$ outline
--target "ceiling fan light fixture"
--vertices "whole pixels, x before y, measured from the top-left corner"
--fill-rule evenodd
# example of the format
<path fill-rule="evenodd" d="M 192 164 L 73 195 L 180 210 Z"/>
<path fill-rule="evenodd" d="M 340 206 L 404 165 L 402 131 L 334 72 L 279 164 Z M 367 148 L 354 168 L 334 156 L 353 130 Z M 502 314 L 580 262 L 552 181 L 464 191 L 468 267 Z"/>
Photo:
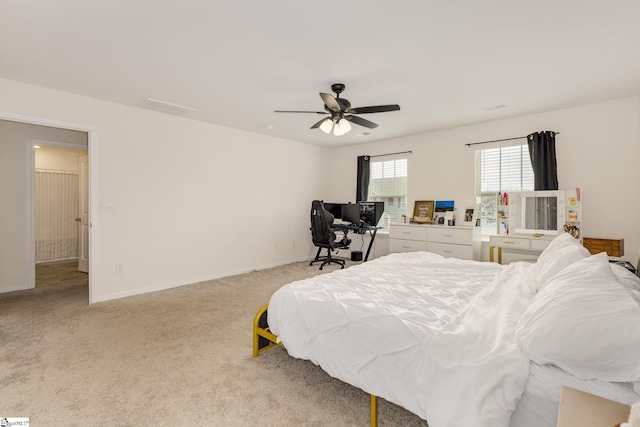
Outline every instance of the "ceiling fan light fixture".
<path fill-rule="evenodd" d="M 275 110 L 276 113 L 293 113 L 330 114 L 330 117 L 320 120 L 312 125 L 309 129 L 315 129 L 320 128 L 324 133 L 328 134 L 332 133 L 336 136 L 342 136 L 352 130 L 352 123 L 371 129 L 376 128 L 378 124 L 358 116 L 361 114 L 379 113 L 400 110 L 400 106 L 396 104 L 380 105 L 352 108 L 351 102 L 344 98 L 340 98 L 340 94 L 344 91 L 345 85 L 341 83 L 335 83 L 330 87 L 336 96 L 321 92 L 319 94 L 323 101 L 324 105 L 324 111 L 279 110 Z"/>
<path fill-rule="evenodd" d="M 343 118 L 338 121 L 337 120 L 336 126 L 340 131 L 340 135 L 343 135 L 347 133 L 351 130 L 351 127 L 350 122 Z"/>
<path fill-rule="evenodd" d="M 333 127 L 333 122 L 330 118 L 326 118 L 322 123 L 319 128 L 325 133 L 328 134 L 330 133 Z"/>

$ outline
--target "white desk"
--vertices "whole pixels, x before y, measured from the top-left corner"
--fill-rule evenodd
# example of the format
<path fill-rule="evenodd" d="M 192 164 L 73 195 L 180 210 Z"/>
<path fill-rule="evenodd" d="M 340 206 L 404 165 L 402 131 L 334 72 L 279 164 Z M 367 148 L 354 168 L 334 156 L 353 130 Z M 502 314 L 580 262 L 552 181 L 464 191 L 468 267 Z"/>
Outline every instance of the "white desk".
<path fill-rule="evenodd" d="M 502 265 L 502 260 L 503 250 L 519 252 L 533 255 L 537 257 L 549 244 L 556 236 L 554 235 L 532 234 L 501 234 L 490 236 L 489 257 L 489 262 L 494 262 L 494 247 L 498 252 L 497 262 Z"/>

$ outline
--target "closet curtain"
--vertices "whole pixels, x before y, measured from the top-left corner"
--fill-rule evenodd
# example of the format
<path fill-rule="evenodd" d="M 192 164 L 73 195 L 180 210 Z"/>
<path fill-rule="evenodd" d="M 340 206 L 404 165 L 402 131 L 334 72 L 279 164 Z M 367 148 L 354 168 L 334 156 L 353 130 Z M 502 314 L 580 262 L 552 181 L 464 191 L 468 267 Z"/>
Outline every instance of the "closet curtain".
<path fill-rule="evenodd" d="M 357 161 L 357 173 L 356 196 L 356 202 L 367 201 L 369 185 L 370 177 L 370 156 L 366 155 L 358 156 Z"/>
<path fill-rule="evenodd" d="M 74 220 L 78 215 L 79 173 L 72 171 L 39 170 L 35 171 L 35 231 L 36 239 L 35 252 L 36 262 L 52 261 L 57 260 L 74 259 L 78 257 L 78 223 Z"/>
<path fill-rule="evenodd" d="M 530 134 L 527 136 L 528 146 L 532 167 L 534 174 L 534 191 L 545 190 L 558 190 L 557 165 L 555 143 L 555 132 L 551 131 L 543 131 Z"/>

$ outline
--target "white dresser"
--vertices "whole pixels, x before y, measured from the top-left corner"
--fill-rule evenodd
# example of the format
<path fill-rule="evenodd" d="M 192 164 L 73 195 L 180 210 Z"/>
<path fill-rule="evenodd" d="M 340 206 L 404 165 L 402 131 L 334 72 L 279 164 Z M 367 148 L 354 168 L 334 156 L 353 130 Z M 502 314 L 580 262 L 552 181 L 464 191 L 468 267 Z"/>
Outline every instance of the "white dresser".
<path fill-rule="evenodd" d="M 446 257 L 453 257 L 463 259 L 479 259 L 479 241 L 474 239 L 475 227 L 471 227 L 411 224 L 391 224 L 389 235 L 389 249 L 390 253 L 399 252 L 428 251 L 442 255 Z"/>

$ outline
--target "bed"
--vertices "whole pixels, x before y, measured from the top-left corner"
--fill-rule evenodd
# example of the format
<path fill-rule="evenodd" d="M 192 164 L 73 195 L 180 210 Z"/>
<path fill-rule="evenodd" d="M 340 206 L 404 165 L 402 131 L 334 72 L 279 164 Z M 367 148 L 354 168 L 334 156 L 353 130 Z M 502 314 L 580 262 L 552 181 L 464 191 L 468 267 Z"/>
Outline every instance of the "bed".
<path fill-rule="evenodd" d="M 561 386 L 566 385 L 628 404 L 640 400 L 640 279 L 626 269 L 609 263 L 606 254 L 591 255 L 571 236 L 564 234 L 555 238 L 535 263 L 518 262 L 507 265 L 447 258 L 428 252 L 393 254 L 331 273 L 287 284 L 273 294 L 268 304 L 256 316 L 254 323 L 254 356 L 275 345 L 282 345 L 291 356 L 312 361 L 332 376 L 363 390 L 372 396 L 372 426 L 377 422 L 375 408 L 377 396 L 403 407 L 429 422 L 430 427 L 460 426 L 555 427 Z"/>

